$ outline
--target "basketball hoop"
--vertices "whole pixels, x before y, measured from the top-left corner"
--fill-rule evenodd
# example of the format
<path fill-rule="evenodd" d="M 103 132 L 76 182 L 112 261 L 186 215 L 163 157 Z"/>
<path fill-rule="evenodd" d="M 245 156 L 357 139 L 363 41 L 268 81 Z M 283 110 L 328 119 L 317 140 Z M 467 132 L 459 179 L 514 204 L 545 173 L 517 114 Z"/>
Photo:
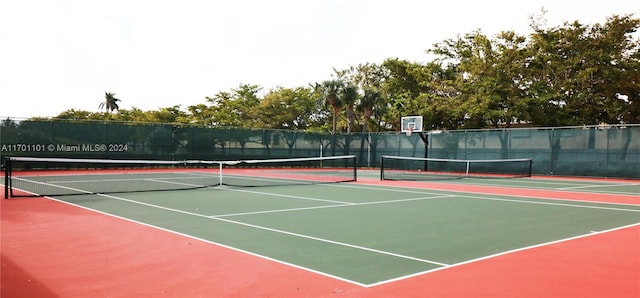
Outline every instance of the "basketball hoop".
<path fill-rule="evenodd" d="M 406 134 L 407 137 L 410 137 L 414 132 L 418 133 L 422 132 L 423 122 L 422 116 L 403 116 L 401 119 L 401 124 L 400 128 L 401 132 Z"/>

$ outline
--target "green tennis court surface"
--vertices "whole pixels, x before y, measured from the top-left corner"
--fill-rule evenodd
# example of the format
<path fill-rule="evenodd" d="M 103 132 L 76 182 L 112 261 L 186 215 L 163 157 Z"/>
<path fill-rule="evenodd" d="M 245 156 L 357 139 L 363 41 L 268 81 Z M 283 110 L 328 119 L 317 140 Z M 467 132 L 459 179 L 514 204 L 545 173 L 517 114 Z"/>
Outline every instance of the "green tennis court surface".
<path fill-rule="evenodd" d="M 628 204 L 596 203 L 534 198 L 514 195 L 504 196 L 375 185 L 375 179 L 368 182 L 258 187 L 221 187 L 174 191 L 61 196 L 56 199 L 119 217 L 260 256 L 361 285 L 370 286 L 422 273 L 446 268 L 505 253 L 609 230 L 640 223 L 640 206 Z M 486 184 L 534 189 L 550 189 L 620 194 L 635 196 L 640 185 L 631 183 L 598 183 L 574 180 L 569 181 L 520 178 L 516 179 L 456 179 L 446 183 Z M 359 177 L 375 177 L 375 172 L 359 171 Z"/>

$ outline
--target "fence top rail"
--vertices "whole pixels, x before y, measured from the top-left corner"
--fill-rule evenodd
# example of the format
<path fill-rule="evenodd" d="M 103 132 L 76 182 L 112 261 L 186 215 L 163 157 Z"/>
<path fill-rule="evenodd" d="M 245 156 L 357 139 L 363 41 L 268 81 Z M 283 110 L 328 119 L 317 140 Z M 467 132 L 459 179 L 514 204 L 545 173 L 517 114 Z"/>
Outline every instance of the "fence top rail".
<path fill-rule="evenodd" d="M 410 160 L 423 161 L 446 162 L 469 163 L 486 163 L 491 162 L 489 163 L 512 162 L 531 162 L 532 158 L 503 159 L 450 159 L 434 158 L 414 157 L 400 156 L 382 155 L 382 159 L 387 159 Z"/>

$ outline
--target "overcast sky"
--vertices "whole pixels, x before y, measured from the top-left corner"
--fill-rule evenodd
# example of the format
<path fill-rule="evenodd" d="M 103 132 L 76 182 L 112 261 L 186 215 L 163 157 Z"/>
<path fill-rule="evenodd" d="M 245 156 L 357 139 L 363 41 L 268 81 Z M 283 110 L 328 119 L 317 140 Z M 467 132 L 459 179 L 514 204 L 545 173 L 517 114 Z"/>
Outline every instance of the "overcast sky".
<path fill-rule="evenodd" d="M 479 29 L 490 36 L 504 30 L 513 30 L 521 34 L 529 34 L 530 15 L 538 15 L 544 6 L 548 27 L 560 26 L 565 21 L 579 21 L 584 24 L 605 23 L 608 16 L 632 14 L 640 18 L 640 5 L 637 0 L 601 0 L 569 1 L 559 0 L 495 1 L 447 0 L 443 1 L 371 0 L 238 0 L 231 1 L 197 0 L 168 1 L 118 0 L 99 1 L 87 0 L 0 0 L 0 117 L 54 116 L 68 109 L 97 111 L 105 92 L 115 93 L 121 108 L 150 110 L 177 105 L 186 106 L 206 102 L 205 97 L 246 84 L 260 85 L 266 91 L 279 86 L 292 88 L 330 79 L 334 68 L 340 69 L 364 63 L 381 63 L 387 58 L 397 58 L 424 63 L 430 59 L 424 52 L 434 44 Z"/>

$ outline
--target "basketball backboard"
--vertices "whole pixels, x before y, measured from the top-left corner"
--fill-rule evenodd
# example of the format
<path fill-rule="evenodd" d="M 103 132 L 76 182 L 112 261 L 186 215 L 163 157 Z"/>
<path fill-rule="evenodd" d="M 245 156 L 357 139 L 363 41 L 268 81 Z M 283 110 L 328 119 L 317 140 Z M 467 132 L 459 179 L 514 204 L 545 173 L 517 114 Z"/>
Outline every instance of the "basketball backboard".
<path fill-rule="evenodd" d="M 422 132 L 423 126 L 423 116 L 405 116 L 401 118 L 401 132 L 405 133 L 409 135 L 412 133 L 417 132 Z"/>

